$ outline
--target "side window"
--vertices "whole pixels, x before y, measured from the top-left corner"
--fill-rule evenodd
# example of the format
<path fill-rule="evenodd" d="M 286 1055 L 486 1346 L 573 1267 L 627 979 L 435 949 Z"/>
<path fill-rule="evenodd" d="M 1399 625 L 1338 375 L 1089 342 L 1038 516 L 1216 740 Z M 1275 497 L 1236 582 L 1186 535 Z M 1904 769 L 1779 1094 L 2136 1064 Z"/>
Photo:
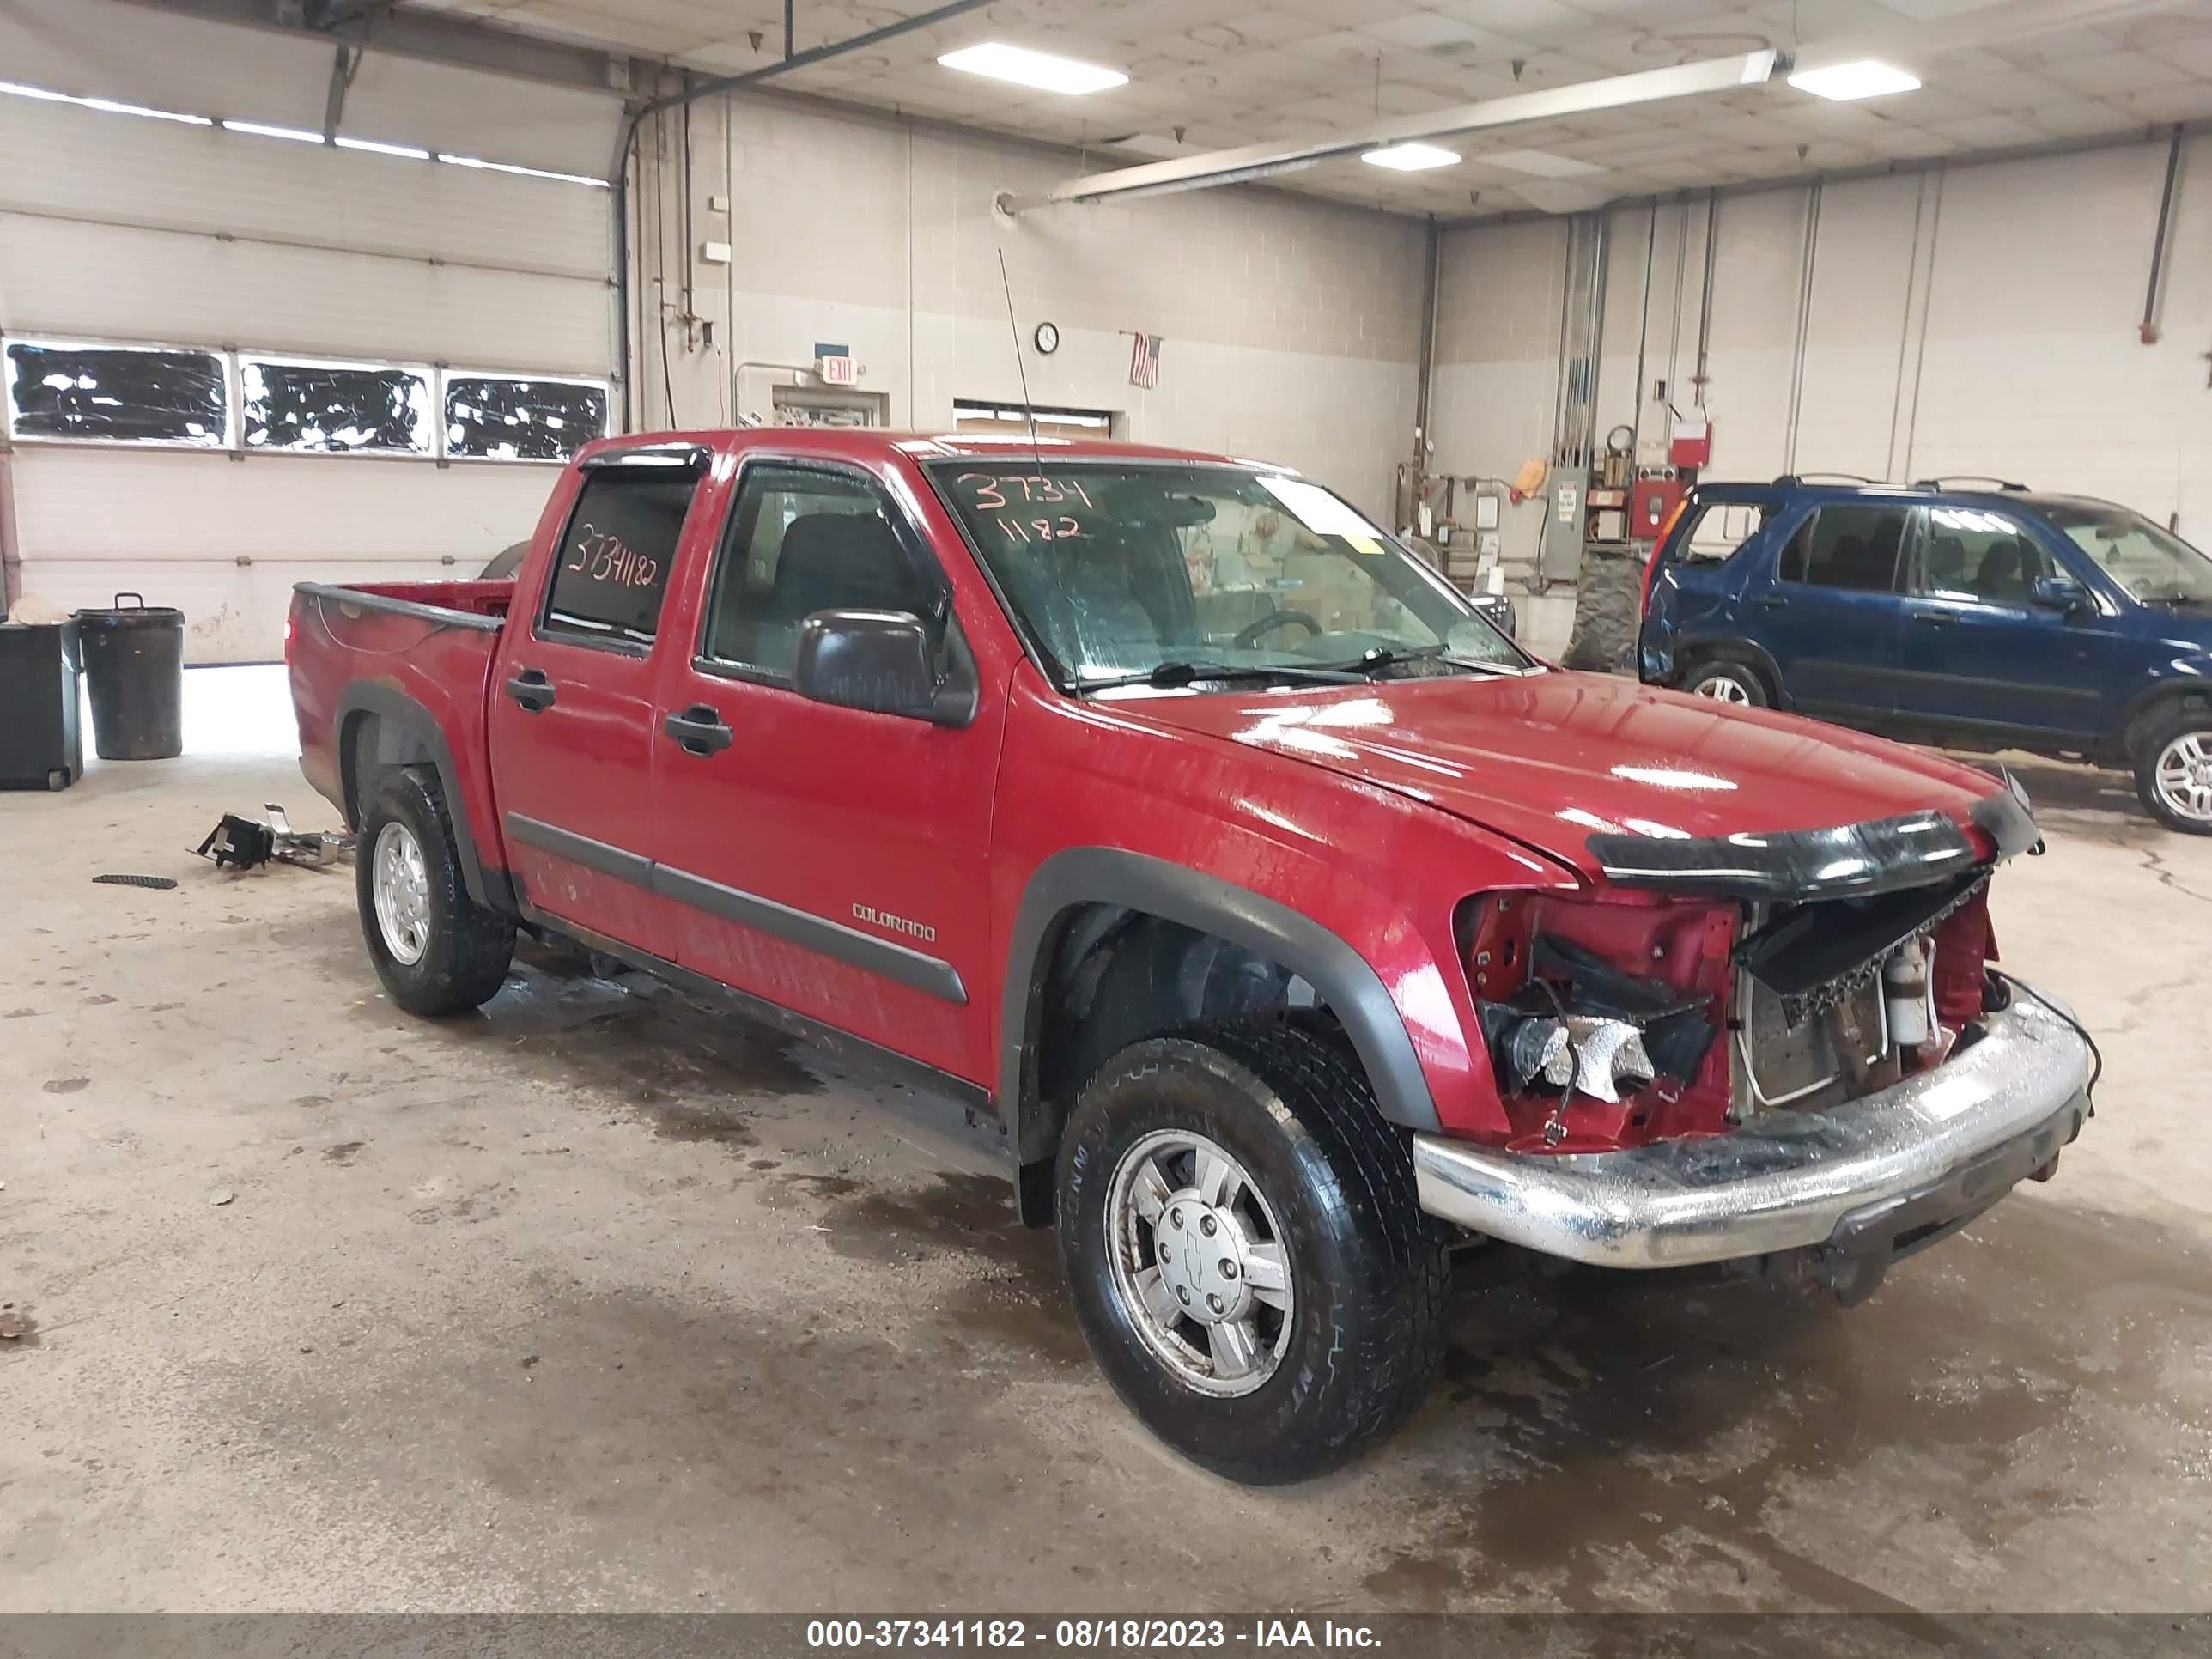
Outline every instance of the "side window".
<path fill-rule="evenodd" d="M 589 473 L 565 528 L 543 623 L 545 633 L 592 641 L 651 644 L 679 538 L 696 488 L 694 479 L 609 466 Z"/>
<path fill-rule="evenodd" d="M 1930 507 L 1926 514 L 1927 532 L 1920 561 L 1919 591 L 1931 597 L 2025 608 L 2034 580 L 2056 573 L 2050 556 L 2018 523 L 2002 514 L 1966 507 Z"/>
<path fill-rule="evenodd" d="M 1824 505 L 1795 533 L 1780 562 L 1781 579 L 1821 586 L 1858 591 L 1895 591 L 1899 555 L 1910 513 L 1905 507 Z"/>
<path fill-rule="evenodd" d="M 1737 502 L 1711 502 L 1700 508 L 1680 544 L 1679 557 L 1688 561 L 1719 562 L 1730 557 L 1764 527 L 1768 509 L 1761 504 Z"/>
<path fill-rule="evenodd" d="M 704 653 L 708 659 L 787 678 L 795 659 L 799 624 L 809 614 L 825 610 L 863 609 L 913 612 L 924 618 L 933 648 L 941 642 L 944 613 L 939 580 L 924 569 L 897 527 L 892 507 L 876 484 L 854 474 L 790 465 L 757 464 L 746 469 L 720 554 L 706 623 Z"/>

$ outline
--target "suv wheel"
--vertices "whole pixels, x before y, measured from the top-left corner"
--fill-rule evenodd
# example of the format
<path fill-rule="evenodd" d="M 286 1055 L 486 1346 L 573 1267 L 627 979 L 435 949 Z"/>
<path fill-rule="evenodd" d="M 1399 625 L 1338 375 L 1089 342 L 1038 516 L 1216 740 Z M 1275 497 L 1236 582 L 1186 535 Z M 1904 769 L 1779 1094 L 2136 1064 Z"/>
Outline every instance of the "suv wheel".
<path fill-rule="evenodd" d="M 1747 665 L 1733 659 L 1719 659 L 1696 665 L 1682 680 L 1682 688 L 1692 695 L 1739 706 L 1767 707 L 1772 702 L 1759 672 Z"/>
<path fill-rule="evenodd" d="M 2167 827 L 2187 833 L 2212 834 L 2212 707 L 2184 706 L 2153 728 L 2136 753 L 2134 769 L 2138 794 L 2148 810 Z"/>
<path fill-rule="evenodd" d="M 1082 1092 L 1063 1140 L 1059 1167 L 1058 1231 L 1079 1316 L 1093 1352 L 1121 1396 L 1155 1434 L 1195 1462 L 1234 1480 L 1264 1485 L 1301 1479 L 1340 1464 L 1394 1429 L 1421 1401 L 1443 1352 L 1446 1255 L 1419 1210 L 1407 1138 L 1382 1117 L 1358 1066 L 1317 1030 L 1273 1022 L 1215 1022 L 1132 1045 L 1110 1059 Z"/>
<path fill-rule="evenodd" d="M 356 858 L 357 900 L 365 939 L 374 969 L 395 1003 L 410 1012 L 434 1017 L 477 1007 L 499 992 L 510 963 L 515 935 L 511 920 L 475 902 L 468 892 L 441 795 L 433 776 L 419 768 L 401 768 L 386 775 L 362 817 Z"/>

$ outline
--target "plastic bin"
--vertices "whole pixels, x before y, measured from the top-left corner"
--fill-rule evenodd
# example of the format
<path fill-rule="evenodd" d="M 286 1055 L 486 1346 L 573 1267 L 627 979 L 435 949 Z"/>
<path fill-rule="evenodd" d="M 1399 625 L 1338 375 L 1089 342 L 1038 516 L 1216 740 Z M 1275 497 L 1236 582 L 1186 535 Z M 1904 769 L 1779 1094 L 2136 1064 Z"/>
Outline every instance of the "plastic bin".
<path fill-rule="evenodd" d="M 82 775 L 77 630 L 72 621 L 49 624 L 0 623 L 0 788 L 60 790 Z"/>
<path fill-rule="evenodd" d="M 89 690 L 96 754 L 105 761 L 172 758 L 182 752 L 182 660 L 185 618 L 181 610 L 147 606 L 139 593 L 118 593 L 112 608 L 80 610 L 74 613 L 82 669 Z"/>

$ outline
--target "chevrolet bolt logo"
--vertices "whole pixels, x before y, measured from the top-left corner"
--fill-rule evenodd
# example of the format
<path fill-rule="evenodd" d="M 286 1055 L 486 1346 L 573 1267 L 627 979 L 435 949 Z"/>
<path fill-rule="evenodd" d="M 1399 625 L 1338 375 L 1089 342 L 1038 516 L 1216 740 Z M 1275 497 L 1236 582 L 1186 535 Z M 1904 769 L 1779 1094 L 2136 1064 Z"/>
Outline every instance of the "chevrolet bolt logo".
<path fill-rule="evenodd" d="M 890 932 L 901 933 L 927 942 L 934 942 L 938 933 L 934 927 L 890 914 L 860 903 L 851 905 L 851 913 L 854 919 Z"/>

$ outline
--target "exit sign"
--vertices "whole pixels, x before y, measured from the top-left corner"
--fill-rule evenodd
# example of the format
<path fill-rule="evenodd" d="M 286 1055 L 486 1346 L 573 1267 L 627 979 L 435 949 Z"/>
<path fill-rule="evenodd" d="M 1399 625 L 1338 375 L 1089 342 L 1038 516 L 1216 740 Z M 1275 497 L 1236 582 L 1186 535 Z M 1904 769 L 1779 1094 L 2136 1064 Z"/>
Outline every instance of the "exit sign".
<path fill-rule="evenodd" d="M 820 356 L 817 361 L 819 376 L 824 384 L 834 386 L 853 386 L 857 381 L 857 366 L 854 359 L 848 354 Z"/>

